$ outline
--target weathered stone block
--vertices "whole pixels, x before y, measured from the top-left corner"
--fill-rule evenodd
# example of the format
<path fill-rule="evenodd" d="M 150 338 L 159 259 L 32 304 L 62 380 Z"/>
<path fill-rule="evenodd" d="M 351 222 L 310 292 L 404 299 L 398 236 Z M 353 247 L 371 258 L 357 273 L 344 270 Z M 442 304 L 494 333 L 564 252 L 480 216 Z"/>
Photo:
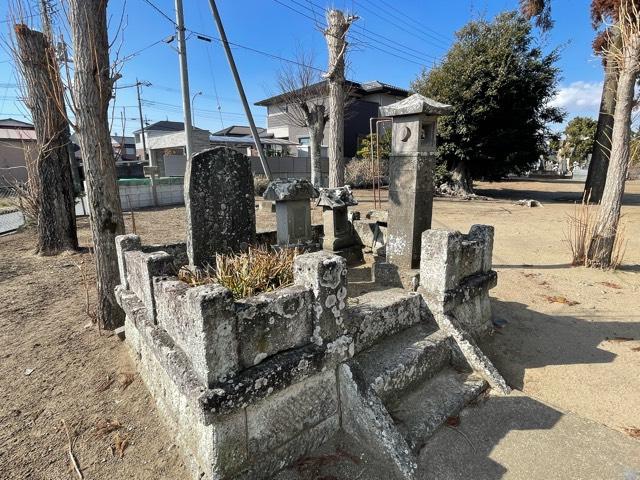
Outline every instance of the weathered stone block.
<path fill-rule="evenodd" d="M 158 322 L 189 357 L 194 370 L 204 385 L 210 386 L 235 374 L 239 370 L 238 345 L 236 333 L 237 323 L 231 291 L 219 285 L 207 285 L 189 288 L 184 282 L 158 279 L 155 286 Z"/>
<path fill-rule="evenodd" d="M 312 313 L 308 307 L 312 302 L 312 294 L 307 288 L 300 286 L 293 286 L 275 291 L 239 300 L 235 303 L 235 307 L 238 320 L 238 340 L 239 360 L 241 368 L 248 368 L 279 352 L 304 345 L 311 341 L 312 329 Z"/>
<path fill-rule="evenodd" d="M 313 316 L 313 341 L 320 345 L 326 342 L 331 342 L 346 332 L 343 323 L 343 311 L 346 306 L 345 301 L 347 294 L 347 273 L 346 262 L 344 258 L 323 251 L 297 256 L 294 261 L 294 280 L 296 285 L 301 285 L 312 290 L 313 296 L 312 308 Z"/>
<path fill-rule="evenodd" d="M 468 235 L 469 239 L 477 242 L 482 245 L 483 251 L 481 271 L 484 273 L 489 272 L 492 268 L 492 258 L 494 238 L 494 227 L 489 225 L 473 225 L 470 229 Z"/>
<path fill-rule="evenodd" d="M 166 276 L 174 273 L 172 257 L 165 252 L 144 253 L 138 250 L 124 251 L 124 267 L 127 277 L 127 284 L 129 289 L 133 291 L 144 304 L 147 309 L 148 313 L 150 319 L 155 322 L 156 317 L 155 300 L 153 291 L 154 287 L 153 278 L 157 276 Z"/>
<path fill-rule="evenodd" d="M 132 234 L 120 235 L 115 238 L 120 278 L 120 284 L 127 289 L 129 288 L 125 258 L 124 257 L 124 252 L 139 250 L 141 249 L 141 244 L 140 237 Z"/>
<path fill-rule="evenodd" d="M 185 202 L 187 218 L 187 251 L 191 265 L 200 266 L 213 262 L 216 253 L 223 253 L 240 250 L 254 243 L 256 234 L 253 178 L 249 158 L 235 150 L 225 147 L 216 147 L 196 154 L 187 162 Z"/>
<path fill-rule="evenodd" d="M 420 295 L 414 294 L 407 294 L 401 290 L 388 290 L 380 292 L 372 292 L 361 296 L 359 304 L 348 307 L 345 317 L 347 318 L 346 324 L 349 335 L 353 337 L 355 344 L 355 351 L 359 352 L 371 346 L 379 340 L 393 335 L 410 326 L 422 321 L 421 314 L 421 307 L 422 299 Z"/>
<path fill-rule="evenodd" d="M 252 466 L 236 477 L 236 480 L 264 480 L 272 478 L 274 474 L 288 466 L 294 464 L 296 460 L 303 458 L 315 451 L 332 438 L 340 428 L 340 421 L 338 415 L 333 415 L 310 429 L 306 430 L 296 437 L 294 441 L 291 441 L 272 451 L 263 454 L 253 460 Z"/>
<path fill-rule="evenodd" d="M 247 418 L 248 448 L 250 456 L 256 456 L 274 450 L 283 445 L 305 431 L 317 425 L 331 416 L 336 415 L 338 410 L 338 399 L 335 370 L 331 369 L 323 373 L 313 376 L 308 379 L 290 386 L 285 390 L 247 408 Z"/>

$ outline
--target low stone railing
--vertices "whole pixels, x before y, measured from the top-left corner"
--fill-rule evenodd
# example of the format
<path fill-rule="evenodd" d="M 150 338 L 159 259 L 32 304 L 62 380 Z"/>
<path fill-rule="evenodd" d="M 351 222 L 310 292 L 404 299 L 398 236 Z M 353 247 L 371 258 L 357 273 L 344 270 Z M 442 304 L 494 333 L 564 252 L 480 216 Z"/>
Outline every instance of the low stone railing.
<path fill-rule="evenodd" d="M 489 290 L 497 285 L 497 274 L 492 269 L 492 259 L 494 227 L 485 225 L 474 225 L 466 235 L 456 231 L 438 230 L 428 230 L 423 233 L 422 238 L 420 273 L 420 290 L 432 314 L 452 314 L 464 329 L 475 336 L 480 336 L 492 330 Z"/>

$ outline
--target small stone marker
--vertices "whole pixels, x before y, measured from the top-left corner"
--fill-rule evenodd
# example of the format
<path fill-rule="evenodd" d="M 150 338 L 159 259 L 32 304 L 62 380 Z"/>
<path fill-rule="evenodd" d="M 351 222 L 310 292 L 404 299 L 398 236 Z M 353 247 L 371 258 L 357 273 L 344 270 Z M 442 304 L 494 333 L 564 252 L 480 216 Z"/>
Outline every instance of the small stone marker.
<path fill-rule="evenodd" d="M 450 113 L 451 107 L 419 94 L 415 94 L 405 99 L 380 109 L 381 115 L 393 118 L 392 144 L 389 165 L 390 182 L 389 187 L 389 204 L 388 239 L 386 247 L 386 261 L 403 270 L 418 268 L 420 259 L 420 245 L 422 232 L 431 227 L 433 196 L 433 174 L 434 154 L 436 143 L 436 126 L 437 116 Z"/>
<path fill-rule="evenodd" d="M 263 199 L 275 201 L 276 205 L 277 235 L 277 243 L 282 246 L 309 242 L 312 237 L 310 203 L 310 199 L 318 197 L 318 191 L 307 179 L 276 179 L 269 184 L 263 195 Z"/>
<path fill-rule="evenodd" d="M 187 163 L 185 179 L 185 203 L 187 218 L 187 250 L 190 266 L 203 266 L 214 261 L 216 253 L 228 253 L 242 250 L 255 242 L 256 228 L 253 178 L 249 157 L 227 147 L 216 147 L 196 154 Z"/>
<path fill-rule="evenodd" d="M 360 261 L 363 259 L 362 250 L 362 246 L 356 235 L 352 224 L 349 220 L 347 208 L 358 204 L 353 195 L 349 186 L 334 188 L 326 188 L 320 190 L 320 196 L 317 205 L 323 207 L 323 221 L 324 233 L 322 246 L 324 250 L 337 254 L 346 258 L 348 262 L 355 261 Z"/>

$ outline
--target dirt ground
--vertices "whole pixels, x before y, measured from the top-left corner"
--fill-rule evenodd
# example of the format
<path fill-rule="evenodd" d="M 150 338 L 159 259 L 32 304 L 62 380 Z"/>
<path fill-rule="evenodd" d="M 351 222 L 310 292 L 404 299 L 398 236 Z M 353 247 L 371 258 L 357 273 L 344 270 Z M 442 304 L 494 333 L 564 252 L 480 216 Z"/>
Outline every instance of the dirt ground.
<path fill-rule="evenodd" d="M 628 242 L 623 267 L 615 273 L 570 266 L 564 236 L 566 221 L 580 195 L 580 184 L 564 181 L 513 181 L 478 185 L 478 193 L 492 200 L 460 201 L 437 198 L 434 208 L 434 227 L 467 230 L 475 222 L 495 225 L 494 267 L 499 273 L 499 285 L 493 292 L 494 317 L 503 325 L 485 347 L 512 386 L 549 404 L 630 436 L 634 428 L 640 428 L 640 197 L 640 181 L 629 182 L 623 214 Z M 125 345 L 113 336 L 98 332 L 85 313 L 86 298 L 82 270 L 92 279 L 92 267 L 86 254 L 70 254 L 45 258 L 33 255 L 34 240 L 30 231 L 0 237 L 0 479 L 77 479 L 68 458 L 67 425 L 77 461 L 87 479 L 173 479 L 188 478 L 179 454 L 128 358 Z M 136 229 L 146 244 L 183 240 L 183 208 L 141 211 L 135 214 Z M 515 207 L 514 200 L 532 198 L 543 202 L 542 208 Z M 358 191 L 361 213 L 371 209 L 371 192 Z M 273 227 L 274 213 L 259 211 L 258 227 Z M 81 245 L 90 245 L 87 219 L 79 220 Z M 567 298 L 573 304 L 549 302 L 552 296 Z M 314 222 L 320 222 L 319 211 L 313 210 Z M 127 216 L 127 230 L 131 231 L 131 217 Z M 108 420 L 115 429 L 103 428 Z"/>

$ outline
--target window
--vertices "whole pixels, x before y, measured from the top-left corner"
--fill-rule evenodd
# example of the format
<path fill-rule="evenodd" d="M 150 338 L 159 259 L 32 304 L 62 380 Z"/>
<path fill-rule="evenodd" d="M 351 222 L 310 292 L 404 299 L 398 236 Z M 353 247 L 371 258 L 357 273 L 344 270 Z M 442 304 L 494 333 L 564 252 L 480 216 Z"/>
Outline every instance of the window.
<path fill-rule="evenodd" d="M 310 137 L 298 137 L 298 143 L 301 145 L 306 146 L 310 145 Z"/>

